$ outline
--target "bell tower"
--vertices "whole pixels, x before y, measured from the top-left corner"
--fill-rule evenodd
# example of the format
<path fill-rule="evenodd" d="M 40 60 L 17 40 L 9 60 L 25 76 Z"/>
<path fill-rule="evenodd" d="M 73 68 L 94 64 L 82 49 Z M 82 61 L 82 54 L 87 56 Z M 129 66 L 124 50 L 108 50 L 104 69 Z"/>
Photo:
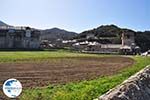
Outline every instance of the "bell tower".
<path fill-rule="evenodd" d="M 134 32 L 122 32 L 121 41 L 122 39 L 122 46 L 132 46 L 130 45 L 135 44 Z"/>

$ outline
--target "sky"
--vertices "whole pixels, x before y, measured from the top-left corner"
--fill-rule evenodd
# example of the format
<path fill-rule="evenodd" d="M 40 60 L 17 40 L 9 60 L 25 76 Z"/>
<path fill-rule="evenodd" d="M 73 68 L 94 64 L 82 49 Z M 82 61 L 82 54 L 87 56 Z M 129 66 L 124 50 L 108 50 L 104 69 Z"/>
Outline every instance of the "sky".
<path fill-rule="evenodd" d="M 0 0 L 0 20 L 8 24 L 18 26 L 28 26 L 41 29 L 47 29 L 51 28 L 56 27 L 63 29 L 80 33 L 80 32 L 91 29 L 95 28 L 101 25 L 107 25 L 114 24 L 120 27 L 132 29 L 136 31 L 141 31 L 150 30 L 150 0 Z"/>

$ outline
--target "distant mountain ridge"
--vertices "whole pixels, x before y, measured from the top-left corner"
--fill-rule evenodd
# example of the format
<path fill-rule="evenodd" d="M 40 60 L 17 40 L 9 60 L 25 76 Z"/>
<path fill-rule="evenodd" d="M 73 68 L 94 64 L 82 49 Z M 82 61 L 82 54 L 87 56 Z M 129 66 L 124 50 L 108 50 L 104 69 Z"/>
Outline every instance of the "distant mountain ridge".
<path fill-rule="evenodd" d="M 73 32 L 70 32 L 63 29 L 55 28 L 51 28 L 53 29 L 49 29 L 41 30 L 40 28 L 41 34 L 41 39 L 54 40 L 61 39 L 59 40 L 70 39 L 74 37 L 77 36 L 77 33 Z M 11 26 L 1 21 L 0 22 L 0 27 L 7 26 Z M 35 29 L 34 27 L 33 29 Z"/>
<path fill-rule="evenodd" d="M 78 33 L 72 32 L 71 32 L 61 29 L 57 28 L 54 28 L 50 29 L 42 30 L 42 35 L 41 35 L 43 40 L 44 39 L 50 40 L 55 39 L 55 40 L 58 39 L 70 39 L 78 35 L 76 34 Z"/>

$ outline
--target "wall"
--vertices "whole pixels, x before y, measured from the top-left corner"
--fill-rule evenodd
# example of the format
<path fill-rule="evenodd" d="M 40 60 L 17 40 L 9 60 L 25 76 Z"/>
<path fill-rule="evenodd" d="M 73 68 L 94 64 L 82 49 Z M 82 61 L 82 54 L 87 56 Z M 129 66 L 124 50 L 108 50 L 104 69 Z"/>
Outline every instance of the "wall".
<path fill-rule="evenodd" d="M 150 100 L 150 66 L 148 66 L 136 74 L 132 76 L 128 79 L 125 81 L 120 85 L 111 90 L 105 94 L 99 97 L 99 100 Z"/>
<path fill-rule="evenodd" d="M 27 30 L 28 31 L 26 32 L 27 31 L 25 30 L 18 30 L 10 31 L 9 29 L 3 30 L 0 29 L 0 48 L 3 49 L 39 49 L 40 47 L 40 31 L 32 30 L 32 32 Z M 27 33 L 27 37 L 26 34 L 26 33 Z"/>

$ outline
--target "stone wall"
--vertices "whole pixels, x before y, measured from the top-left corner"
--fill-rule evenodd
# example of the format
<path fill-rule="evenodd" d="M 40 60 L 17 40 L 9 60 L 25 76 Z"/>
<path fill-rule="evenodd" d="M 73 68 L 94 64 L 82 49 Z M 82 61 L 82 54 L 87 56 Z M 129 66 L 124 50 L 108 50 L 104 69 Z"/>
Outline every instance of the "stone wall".
<path fill-rule="evenodd" d="M 21 30 L 9 29 L 0 29 L 0 49 L 39 49 L 40 47 L 40 36 L 41 32 L 38 30 L 27 30 L 29 29 L 25 30 L 23 30 L 19 29 Z"/>
<path fill-rule="evenodd" d="M 128 79 L 125 81 L 120 85 L 109 91 L 105 94 L 101 96 L 100 96 L 98 100 L 150 100 L 150 66 L 148 66 L 136 74 L 132 76 Z"/>

